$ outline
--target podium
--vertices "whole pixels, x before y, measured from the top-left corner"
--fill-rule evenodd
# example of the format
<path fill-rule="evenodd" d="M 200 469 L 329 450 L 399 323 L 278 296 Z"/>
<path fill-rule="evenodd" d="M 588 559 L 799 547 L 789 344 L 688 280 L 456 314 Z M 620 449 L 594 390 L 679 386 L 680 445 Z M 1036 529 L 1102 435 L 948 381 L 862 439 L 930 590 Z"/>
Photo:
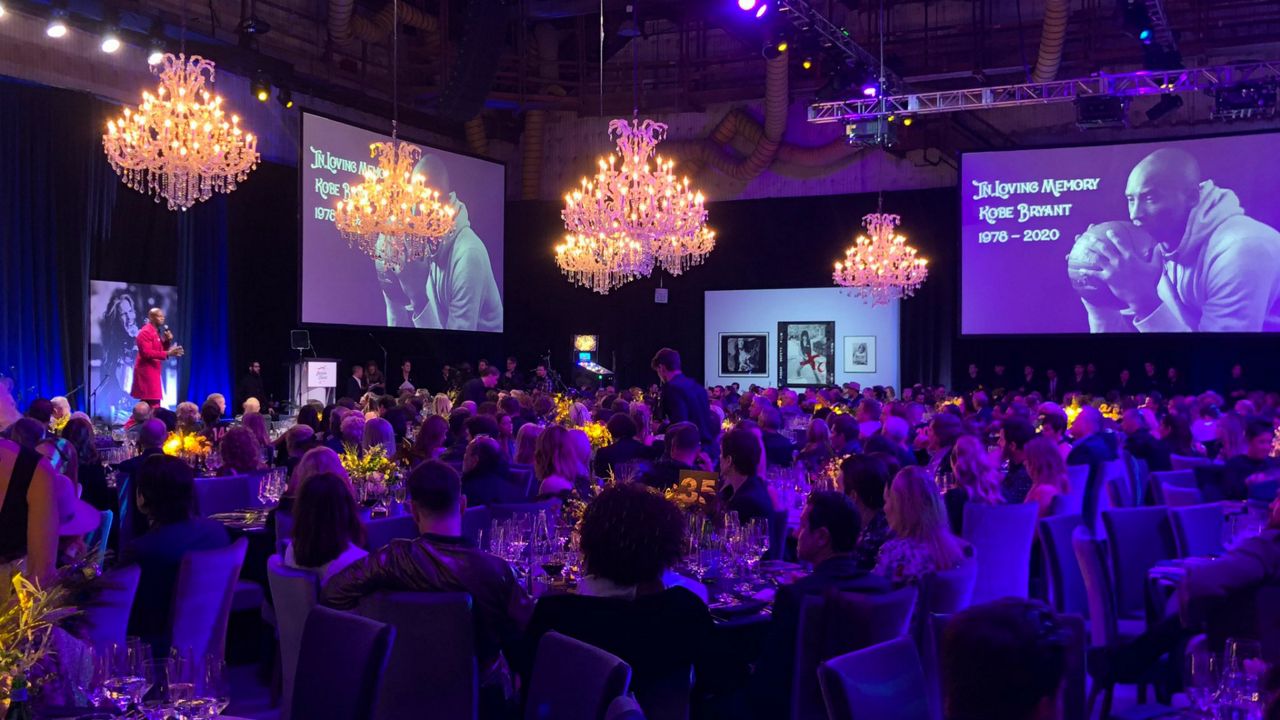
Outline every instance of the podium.
<path fill-rule="evenodd" d="M 332 404 L 338 380 L 339 360 L 328 358 L 305 358 L 291 364 L 291 399 L 296 408 L 315 400 L 325 405 Z"/>

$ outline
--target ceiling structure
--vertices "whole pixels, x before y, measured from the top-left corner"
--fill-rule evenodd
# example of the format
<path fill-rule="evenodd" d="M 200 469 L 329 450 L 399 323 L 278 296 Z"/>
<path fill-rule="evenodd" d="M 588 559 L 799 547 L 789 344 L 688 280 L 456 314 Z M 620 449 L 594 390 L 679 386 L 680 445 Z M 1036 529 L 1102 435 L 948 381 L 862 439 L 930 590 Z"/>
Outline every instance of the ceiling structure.
<path fill-rule="evenodd" d="M 823 51 L 812 33 L 799 32 L 776 11 L 759 21 L 738 9 L 736 0 L 402 0 L 401 92 L 416 124 L 460 137 L 464 122 L 482 115 L 489 136 L 516 141 L 528 110 L 560 110 L 584 116 L 629 114 L 635 105 L 645 112 L 699 112 L 711 105 L 759 100 L 764 95 L 766 59 L 761 50 L 787 32 L 791 100 L 809 101 L 826 86 L 841 57 Z M 56 0 L 7 0 L 9 10 L 36 15 L 64 7 L 82 30 L 109 21 L 124 30 L 126 41 L 142 44 L 161 36 L 173 49 L 184 25 L 189 49 L 210 55 L 224 68 L 248 76 L 260 74 L 276 85 L 333 102 L 389 112 L 390 0 Z M 884 0 L 884 49 L 887 66 L 915 92 L 1027 82 L 1037 64 L 1047 4 L 1067 4 L 1068 12 L 1056 78 L 1069 80 L 1098 72 L 1142 69 L 1143 45 L 1125 30 L 1121 10 L 1124 0 Z M 1159 7 L 1187 67 L 1280 58 L 1280 4 L 1270 0 L 1144 0 Z M 873 54 L 879 49 L 880 0 L 808 0 L 807 4 Z"/>

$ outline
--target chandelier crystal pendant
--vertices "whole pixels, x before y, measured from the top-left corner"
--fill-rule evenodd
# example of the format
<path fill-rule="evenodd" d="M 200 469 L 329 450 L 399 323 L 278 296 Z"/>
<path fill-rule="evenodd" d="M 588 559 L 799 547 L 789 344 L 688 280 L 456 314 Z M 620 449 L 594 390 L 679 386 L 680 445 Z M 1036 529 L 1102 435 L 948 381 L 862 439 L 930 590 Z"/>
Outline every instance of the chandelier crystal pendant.
<path fill-rule="evenodd" d="M 352 187 L 346 197 L 336 204 L 334 222 L 340 234 L 350 247 L 360 250 L 391 271 L 399 272 L 405 264 L 419 262 L 433 255 L 455 224 L 455 209 L 449 201 L 440 201 L 440 193 L 428 186 L 426 176 L 413 170 L 422 155 L 421 147 L 398 140 L 398 0 L 393 0 L 392 97 L 393 112 L 391 141 L 370 144 L 370 155 L 377 160 L 377 169 L 366 169 L 361 183 Z"/>
<path fill-rule="evenodd" d="M 655 154 L 656 147 L 665 137 L 668 125 L 648 119 L 634 119 L 615 119 L 609 123 L 609 135 L 616 145 L 616 153 L 599 159 L 595 177 L 581 179 L 579 187 L 566 194 L 562 218 L 569 236 L 556 249 L 557 264 L 572 281 L 603 294 L 632 279 L 649 275 L 658 266 L 675 276 L 700 263 L 714 247 L 715 232 L 706 227 L 707 216 L 703 194 L 691 190 L 688 178 L 676 178 L 673 161 Z"/>
<path fill-rule="evenodd" d="M 900 216 L 878 212 L 864 216 L 863 221 L 868 233 L 857 237 L 853 246 L 845 250 L 845 261 L 836 261 L 833 282 L 874 306 L 905 298 L 911 297 L 928 276 L 927 260 L 917 257 L 917 252 L 896 229 L 900 222 Z"/>
<path fill-rule="evenodd" d="M 169 210 L 186 210 L 198 202 L 206 200 L 215 192 L 230 193 L 256 167 L 259 160 L 256 136 L 240 128 L 238 115 L 227 116 L 222 107 L 223 99 L 211 93 L 215 70 L 214 63 L 201 57 L 166 54 L 161 64 L 151 69 L 161 78 L 156 94 L 145 92 L 137 110 L 126 108 L 121 117 L 108 121 L 103 144 L 108 161 L 126 185 L 140 192 L 153 194 L 157 202 L 165 198 Z"/>

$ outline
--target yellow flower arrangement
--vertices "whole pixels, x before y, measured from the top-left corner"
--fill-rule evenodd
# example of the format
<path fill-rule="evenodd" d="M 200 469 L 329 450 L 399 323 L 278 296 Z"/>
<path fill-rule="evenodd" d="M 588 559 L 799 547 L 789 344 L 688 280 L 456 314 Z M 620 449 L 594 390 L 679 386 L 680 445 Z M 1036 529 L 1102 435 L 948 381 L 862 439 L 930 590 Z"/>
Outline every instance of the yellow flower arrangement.
<path fill-rule="evenodd" d="M 562 393 L 557 393 L 552 396 L 555 403 L 554 423 L 570 427 L 571 423 L 573 400 Z"/>
<path fill-rule="evenodd" d="M 68 597 L 65 589 L 58 586 L 43 591 L 18 572 L 12 579 L 12 594 L 0 608 L 0 678 L 24 678 L 51 651 L 50 642 L 54 627 L 79 610 L 67 604 Z M 9 690 L 7 683 L 0 687 L 0 711 L 7 707 Z"/>
<path fill-rule="evenodd" d="M 71 415 L 67 415 L 60 418 L 52 418 L 50 422 L 50 429 L 56 434 L 60 436 L 62 431 L 69 421 Z"/>
<path fill-rule="evenodd" d="M 211 445 L 205 437 L 191 433 L 174 432 L 169 434 L 163 446 L 163 452 L 167 455 L 186 458 L 203 458 L 208 456 L 212 449 Z"/>
<path fill-rule="evenodd" d="M 362 480 L 374 478 L 380 474 L 384 477 L 391 472 L 394 467 L 394 462 L 386 456 L 384 447 L 378 445 L 374 445 L 362 453 L 358 447 L 349 444 L 344 446 L 344 450 L 340 455 L 340 462 L 353 480 Z"/>
<path fill-rule="evenodd" d="M 583 426 L 582 428 L 588 436 L 593 450 L 598 450 L 608 445 L 612 442 L 612 438 L 604 423 L 593 421 Z"/>

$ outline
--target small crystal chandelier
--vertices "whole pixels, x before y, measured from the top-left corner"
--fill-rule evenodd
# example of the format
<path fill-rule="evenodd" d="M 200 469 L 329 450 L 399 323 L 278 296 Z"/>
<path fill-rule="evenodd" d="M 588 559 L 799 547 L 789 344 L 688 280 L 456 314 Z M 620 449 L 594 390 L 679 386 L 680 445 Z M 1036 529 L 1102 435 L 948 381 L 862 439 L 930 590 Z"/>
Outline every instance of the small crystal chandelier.
<path fill-rule="evenodd" d="M 649 275 L 656 265 L 675 276 L 700 263 L 714 247 L 715 233 L 705 226 L 707 215 L 702 194 L 691 190 L 688 178 L 678 179 L 674 172 L 674 162 L 655 154 L 656 145 L 664 139 L 668 125 L 648 119 L 614 119 L 609 124 L 609 136 L 616 144 L 617 152 L 599 160 L 596 176 L 580 180 L 580 187 L 566 194 L 562 218 L 569 234 L 565 243 L 556 248 L 557 265 L 575 282 L 603 294 L 632 279 Z M 586 272 L 580 269 L 585 255 L 591 258 Z"/>
<path fill-rule="evenodd" d="M 198 202 L 206 200 L 215 192 L 230 193 L 256 167 L 259 159 L 256 137 L 239 127 L 239 116 L 233 115 L 228 120 L 222 107 L 223 99 L 210 93 L 215 74 L 214 63 L 201 57 L 166 54 L 161 64 L 151 69 L 161 77 L 155 96 L 146 91 L 137 111 L 125 107 L 122 117 L 108 121 L 102 143 L 109 162 L 128 187 L 167 200 L 168 209 L 185 211 Z"/>
<path fill-rule="evenodd" d="M 900 216 L 876 212 L 864 216 L 863 221 L 868 233 L 857 237 L 853 246 L 845 250 L 845 261 L 836 261 L 833 279 L 835 284 L 848 289 L 851 294 L 875 306 L 912 296 L 927 277 L 927 260 L 917 257 L 916 249 L 907 244 L 906 238 L 894 230 L 900 223 Z"/>
<path fill-rule="evenodd" d="M 454 226 L 455 208 L 440 199 L 439 192 L 429 187 L 425 176 L 413 170 L 422 154 L 422 148 L 398 140 L 398 0 L 393 3 L 393 50 L 392 54 L 393 110 L 391 143 L 371 143 L 370 153 L 377 161 L 377 169 L 366 169 L 362 183 L 351 188 L 347 197 L 337 203 L 334 215 L 335 225 L 350 247 L 360 250 L 393 271 L 398 271 L 406 264 L 420 261 L 431 256 Z"/>

